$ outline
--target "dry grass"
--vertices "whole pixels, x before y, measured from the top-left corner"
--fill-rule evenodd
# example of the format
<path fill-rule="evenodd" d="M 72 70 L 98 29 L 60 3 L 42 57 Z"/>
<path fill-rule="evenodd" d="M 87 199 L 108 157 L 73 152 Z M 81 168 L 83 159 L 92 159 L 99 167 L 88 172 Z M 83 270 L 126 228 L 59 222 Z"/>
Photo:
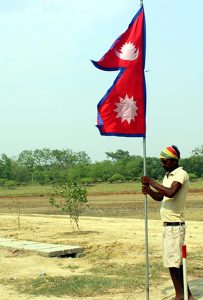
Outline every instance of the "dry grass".
<path fill-rule="evenodd" d="M 140 193 L 133 194 L 129 193 L 125 193 L 108 193 L 104 195 L 100 193 L 94 194 L 89 194 L 88 198 L 88 202 L 82 214 L 84 216 L 118 217 L 138 218 L 140 219 L 144 218 L 144 196 Z M 19 206 L 22 214 L 46 214 L 55 215 L 59 214 L 59 211 L 49 205 L 49 196 L 45 195 L 43 196 L 17 196 L 19 197 L 11 196 L 1 197 L 0 205 L 1 213 L 7 213 L 16 214 Z M 190 220 L 203 221 L 203 191 L 198 192 L 194 191 L 188 194 L 187 204 L 185 214 L 186 220 Z M 154 201 L 148 196 L 148 215 L 149 219 L 160 219 L 159 212 L 160 204 Z"/>
<path fill-rule="evenodd" d="M 131 292 L 135 289 L 140 288 L 144 291 L 145 281 L 145 270 L 144 261 L 143 244 L 129 245 L 126 246 L 126 241 L 118 242 L 109 241 L 104 245 L 94 239 L 103 232 L 90 230 L 81 232 L 77 235 L 63 231 L 57 234 L 57 242 L 61 243 L 66 242 L 67 239 L 74 244 L 80 242 L 86 249 L 86 256 L 83 261 L 91 266 L 85 269 L 85 276 L 80 265 L 67 265 L 62 262 L 61 269 L 68 270 L 73 273 L 71 276 L 48 276 L 44 278 L 20 278 L 13 281 L 13 279 L 1 279 L 0 283 L 4 285 L 12 285 L 22 293 L 36 295 L 42 295 L 59 296 L 63 295 L 78 296 L 82 295 L 91 296 L 120 292 Z M 28 239 L 28 235 L 34 240 L 43 239 L 41 241 L 52 242 L 56 237 L 51 235 L 41 236 L 44 232 L 48 232 L 46 228 L 43 228 L 48 222 L 48 215 L 58 215 L 59 211 L 49 205 L 49 200 L 50 188 L 30 187 L 26 192 L 26 188 L 13 190 L 11 194 L 7 191 L 0 191 L 1 198 L 0 202 L 0 206 L 2 217 L 2 226 L 1 233 L 6 236 L 22 239 Z M 99 185 L 88 188 L 88 202 L 82 216 L 103 217 L 123 218 L 133 219 L 144 219 L 144 197 L 140 192 L 138 183 L 135 190 L 133 184 L 109 185 Z M 203 221 L 203 191 L 198 184 L 196 189 L 191 189 L 188 195 L 185 217 L 189 221 Z M 150 281 L 153 286 L 162 283 L 168 275 L 162 266 L 161 256 L 157 249 L 150 254 L 150 270 L 151 274 Z M 202 254 L 195 250 L 189 254 L 189 259 L 188 270 L 189 274 L 195 278 L 199 278 L 203 275 Z M 160 220 L 159 212 L 160 204 L 152 200 L 148 196 L 148 216 L 149 220 Z M 33 214 L 39 214 L 47 215 L 47 217 L 37 222 L 37 228 L 35 223 L 32 224 L 31 219 Z M 19 206 L 22 217 L 22 230 L 14 229 L 19 211 Z M 134 264 L 123 263 L 123 258 L 127 253 L 133 255 Z M 12 220 L 5 227 L 3 214 L 8 214 Z M 29 215 L 30 220 L 29 224 L 25 221 L 26 215 Z M 142 261 L 137 262 L 135 257 L 142 257 Z M 156 237 L 152 232 L 151 243 Z M 152 247 L 157 247 L 156 242 Z M 17 253 L 12 253 L 13 257 Z"/>

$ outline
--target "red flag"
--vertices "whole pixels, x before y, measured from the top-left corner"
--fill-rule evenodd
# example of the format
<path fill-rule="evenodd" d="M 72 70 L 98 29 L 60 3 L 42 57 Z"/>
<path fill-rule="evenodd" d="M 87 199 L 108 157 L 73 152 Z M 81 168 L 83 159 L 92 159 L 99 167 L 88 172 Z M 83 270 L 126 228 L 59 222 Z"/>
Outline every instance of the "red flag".
<path fill-rule="evenodd" d="M 92 61 L 97 68 L 107 71 L 121 70 L 119 74 L 111 87 L 100 101 L 97 107 L 98 111 L 97 126 L 100 131 L 101 135 L 126 136 L 145 136 L 146 130 L 145 118 L 146 112 L 146 93 L 144 72 L 145 62 L 145 23 L 144 8 L 142 6 L 137 13 L 131 22 L 127 30 L 115 41 L 110 49 L 98 62 Z"/>

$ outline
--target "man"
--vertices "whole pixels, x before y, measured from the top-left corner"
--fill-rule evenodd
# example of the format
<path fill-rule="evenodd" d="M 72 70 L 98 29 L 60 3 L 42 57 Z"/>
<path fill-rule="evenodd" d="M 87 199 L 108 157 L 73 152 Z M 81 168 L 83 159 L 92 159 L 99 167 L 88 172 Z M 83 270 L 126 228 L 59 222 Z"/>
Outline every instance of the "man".
<path fill-rule="evenodd" d="M 163 167 L 166 171 L 162 184 L 160 184 L 148 176 L 143 176 L 141 180 L 142 182 L 142 192 L 151 196 L 155 201 L 162 201 L 160 212 L 161 218 L 163 222 L 163 258 L 164 266 L 169 268 L 169 270 L 176 294 L 175 300 L 184 300 L 183 281 L 182 252 L 182 245 L 184 244 L 185 234 L 185 223 L 183 213 L 185 205 L 189 182 L 189 178 L 187 172 L 182 169 L 179 165 L 180 152 L 176 146 L 170 146 L 163 150 L 160 155 L 160 159 Z M 188 286 L 188 296 L 190 300 L 194 300 L 194 299 Z"/>

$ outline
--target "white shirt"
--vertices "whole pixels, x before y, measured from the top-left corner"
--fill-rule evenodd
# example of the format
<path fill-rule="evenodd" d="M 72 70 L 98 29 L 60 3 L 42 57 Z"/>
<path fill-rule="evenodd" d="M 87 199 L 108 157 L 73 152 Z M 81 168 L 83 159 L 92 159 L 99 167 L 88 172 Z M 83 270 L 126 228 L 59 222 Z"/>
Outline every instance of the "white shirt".
<path fill-rule="evenodd" d="M 189 185 L 189 177 L 186 171 L 184 171 L 182 167 L 178 167 L 178 168 L 174 170 L 170 173 L 166 173 L 166 174 L 163 180 L 163 186 L 167 187 L 171 187 L 171 186 L 174 181 L 179 182 L 183 185 L 173 198 L 169 198 L 165 196 L 164 197 L 162 201 L 160 212 L 161 218 L 163 222 L 175 222 L 184 221 L 184 217 L 183 212 L 185 207 L 187 194 Z"/>

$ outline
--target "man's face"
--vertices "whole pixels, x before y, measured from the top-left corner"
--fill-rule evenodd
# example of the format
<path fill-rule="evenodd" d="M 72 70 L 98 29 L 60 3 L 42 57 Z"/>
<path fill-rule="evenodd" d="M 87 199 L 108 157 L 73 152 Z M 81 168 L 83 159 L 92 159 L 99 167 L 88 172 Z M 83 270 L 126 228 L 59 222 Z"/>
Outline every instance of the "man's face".
<path fill-rule="evenodd" d="M 174 170 L 177 164 L 177 161 L 173 159 L 169 159 L 161 158 L 160 161 L 161 159 L 161 163 L 164 169 L 168 172 L 170 172 Z"/>

